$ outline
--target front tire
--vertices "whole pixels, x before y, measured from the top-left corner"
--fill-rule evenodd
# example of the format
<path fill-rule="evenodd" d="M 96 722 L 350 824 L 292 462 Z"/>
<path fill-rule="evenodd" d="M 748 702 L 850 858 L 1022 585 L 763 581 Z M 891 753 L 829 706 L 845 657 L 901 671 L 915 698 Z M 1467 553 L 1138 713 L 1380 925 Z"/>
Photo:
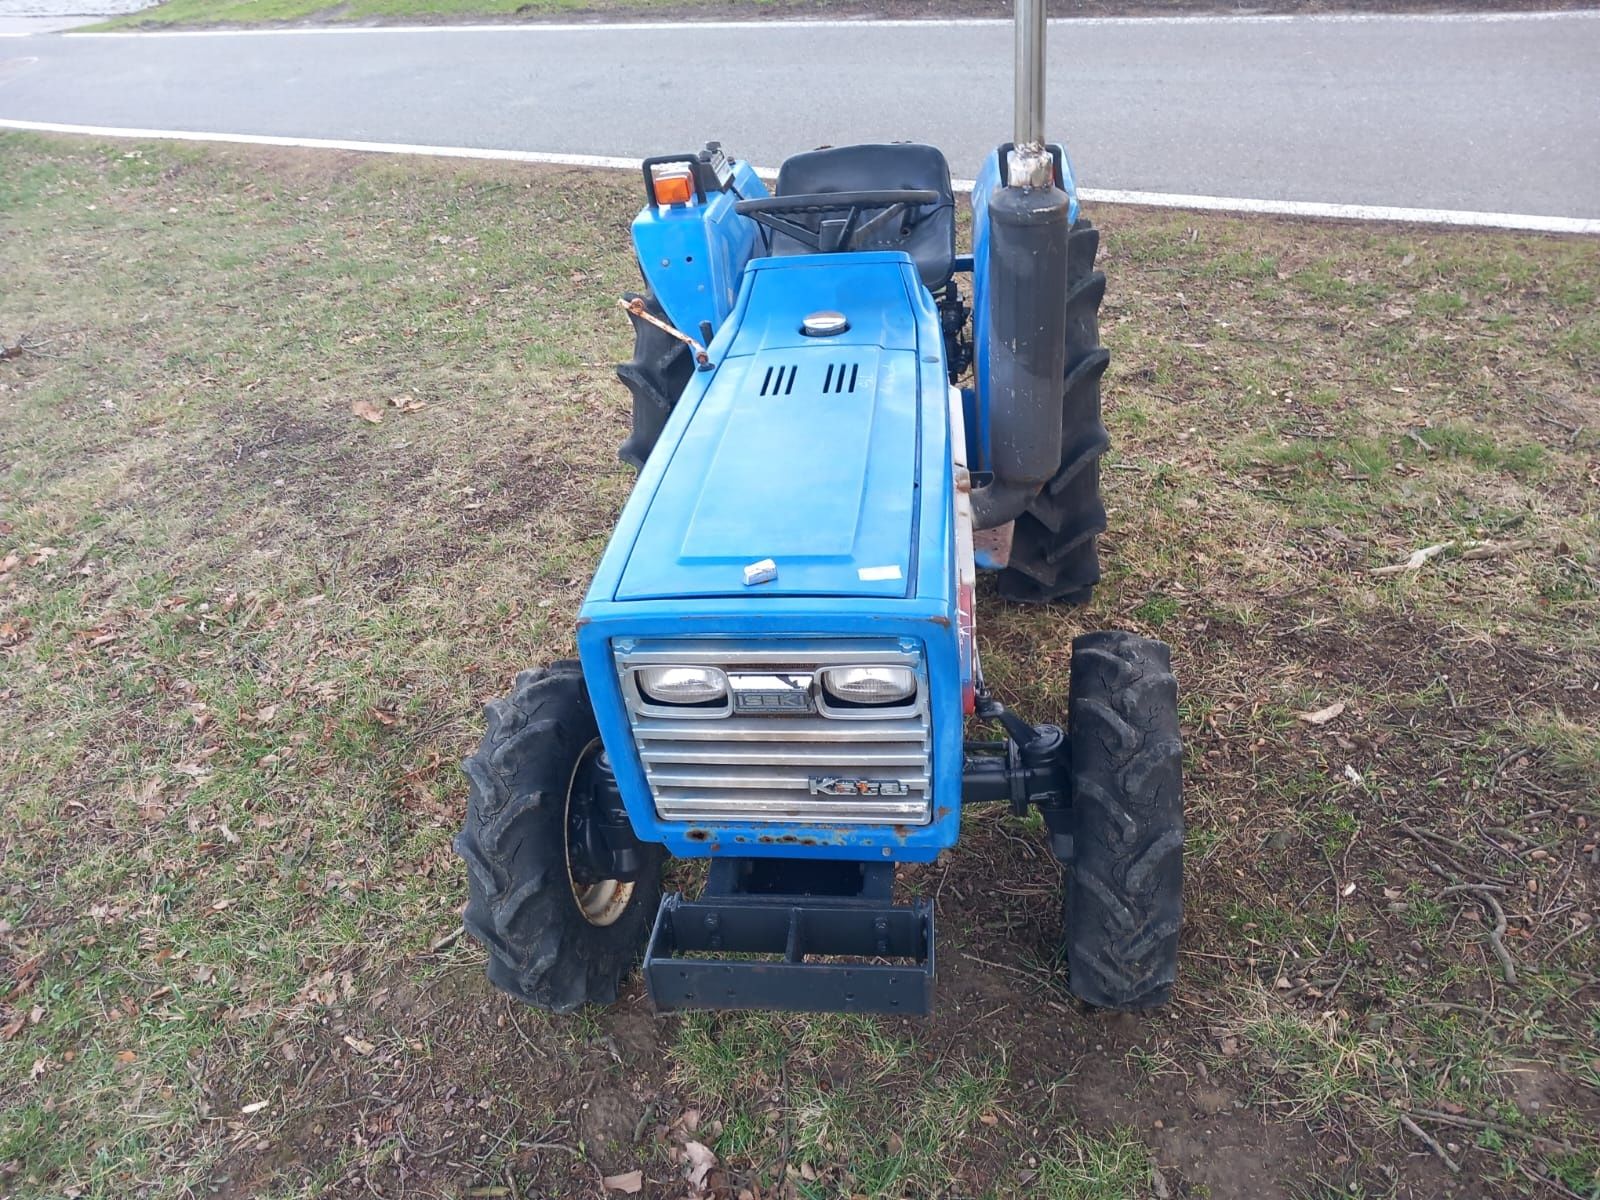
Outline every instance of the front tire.
<path fill-rule="evenodd" d="M 1090 1005 L 1119 1010 L 1142 1010 L 1166 1004 L 1175 980 L 1182 905 L 1182 856 L 1184 832 L 1181 798 L 1181 758 L 1176 681 L 1170 669 L 1170 651 L 1166 645 L 1125 632 L 1102 631 L 1075 638 L 1070 668 L 1069 731 L 1073 782 L 1072 855 L 1065 892 L 1066 953 L 1072 992 Z"/>
<path fill-rule="evenodd" d="M 604 880 L 582 887 L 573 878 L 568 851 L 569 821 L 583 819 L 580 771 L 599 750 L 598 730 L 578 663 L 564 660 L 547 669 L 520 672 L 512 695 L 486 706 L 488 730 L 477 752 L 462 763 L 471 785 L 466 823 L 453 845 L 467 865 L 469 898 L 463 921 L 467 930 L 488 952 L 487 976 L 496 987 L 532 1005 L 553 1012 L 568 1012 L 586 1003 L 607 1004 L 615 1001 L 620 983 L 639 959 L 660 901 L 662 852 L 648 845 L 641 874 L 632 881 Z"/>

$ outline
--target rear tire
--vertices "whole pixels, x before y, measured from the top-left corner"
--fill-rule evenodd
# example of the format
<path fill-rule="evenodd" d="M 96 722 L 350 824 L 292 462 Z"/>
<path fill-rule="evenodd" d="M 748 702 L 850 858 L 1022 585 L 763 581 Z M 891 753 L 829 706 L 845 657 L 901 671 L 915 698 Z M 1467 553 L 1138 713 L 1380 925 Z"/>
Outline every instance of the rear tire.
<path fill-rule="evenodd" d="M 632 360 L 616 367 L 617 376 L 628 387 L 633 399 L 632 431 L 619 449 L 618 457 L 641 471 L 666 422 L 694 371 L 694 363 L 687 345 L 654 325 L 629 312 L 629 317 L 634 327 L 635 345 Z M 625 301 L 642 300 L 646 311 L 659 320 L 667 321 L 665 312 L 652 291 L 648 289 L 642 294 L 626 293 Z"/>
<path fill-rule="evenodd" d="M 1181 758 L 1176 681 L 1170 669 L 1170 651 L 1166 645 L 1125 632 L 1102 631 L 1075 638 L 1070 670 L 1069 729 L 1073 785 L 1072 852 L 1064 898 L 1067 959 L 1072 992 L 1090 1005 L 1119 1010 L 1142 1010 L 1166 1004 L 1175 979 L 1182 906 L 1182 855 L 1184 832 L 1181 798 Z"/>
<path fill-rule="evenodd" d="M 1082 217 L 1073 226 L 1068 241 L 1067 360 L 1062 403 L 1062 461 L 1056 473 L 1015 523 L 1008 567 L 999 574 L 998 585 L 1002 598 L 1021 603 L 1088 603 L 1100 576 L 1096 537 L 1106 529 L 1106 514 L 1099 492 L 1099 460 L 1110 444 L 1101 417 L 1100 383 L 1111 357 L 1099 343 L 1098 315 L 1107 282 L 1104 273 L 1093 269 L 1100 232 Z"/>
<path fill-rule="evenodd" d="M 462 763 L 471 784 L 466 823 L 453 845 L 467 865 L 469 898 L 463 921 L 467 931 L 488 950 L 487 976 L 496 987 L 532 1005 L 554 1012 L 568 1012 L 586 1003 L 607 1004 L 615 1001 L 620 983 L 639 959 L 660 902 L 662 851 L 647 845 L 643 873 L 628 883 L 610 880 L 584 887 L 574 883 L 568 861 L 568 821 L 580 765 L 600 747 L 596 723 L 578 663 L 564 660 L 546 669 L 520 672 L 512 695 L 486 706 L 487 731 L 479 750 Z"/>

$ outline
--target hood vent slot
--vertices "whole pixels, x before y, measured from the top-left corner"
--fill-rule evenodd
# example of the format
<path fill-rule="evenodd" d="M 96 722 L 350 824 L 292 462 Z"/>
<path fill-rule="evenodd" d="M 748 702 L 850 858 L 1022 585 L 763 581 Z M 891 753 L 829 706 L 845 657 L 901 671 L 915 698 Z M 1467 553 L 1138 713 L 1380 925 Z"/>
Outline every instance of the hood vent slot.
<path fill-rule="evenodd" d="M 828 365 L 822 392 L 826 394 L 839 394 L 854 393 L 858 377 L 859 364 L 845 364 L 841 363 Z"/>
<path fill-rule="evenodd" d="M 780 365 L 767 367 L 761 386 L 760 395 L 765 396 L 787 395 L 792 394 L 796 379 L 797 367 L 793 365 Z"/>

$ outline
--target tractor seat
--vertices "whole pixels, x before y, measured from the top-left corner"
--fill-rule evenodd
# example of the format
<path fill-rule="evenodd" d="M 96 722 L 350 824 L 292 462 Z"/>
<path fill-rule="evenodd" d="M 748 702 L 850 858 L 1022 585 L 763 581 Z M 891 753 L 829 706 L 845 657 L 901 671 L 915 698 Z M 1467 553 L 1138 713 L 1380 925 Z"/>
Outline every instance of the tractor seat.
<path fill-rule="evenodd" d="M 780 167 L 775 196 L 890 189 L 917 189 L 938 191 L 941 200 L 913 210 L 919 218 L 904 236 L 897 224 L 851 246 L 855 250 L 904 250 L 916 263 L 923 283 L 931 292 L 944 287 L 951 279 L 955 255 L 955 207 L 949 167 L 943 153 L 933 146 L 911 143 L 856 145 L 821 149 L 792 156 Z M 798 240 L 773 232 L 769 249 L 773 256 L 815 253 Z"/>

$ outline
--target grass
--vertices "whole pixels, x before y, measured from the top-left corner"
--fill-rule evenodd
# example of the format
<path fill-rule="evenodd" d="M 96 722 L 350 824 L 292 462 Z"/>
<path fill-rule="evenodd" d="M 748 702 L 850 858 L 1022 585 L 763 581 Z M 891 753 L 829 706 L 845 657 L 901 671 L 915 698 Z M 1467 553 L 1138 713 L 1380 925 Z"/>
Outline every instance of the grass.
<path fill-rule="evenodd" d="M 608 11 L 619 15 L 671 8 L 677 0 L 347 0 L 333 5 L 324 0 L 165 0 L 151 8 L 95 25 L 96 29 L 174 26 L 269 24 L 305 20 L 327 23 L 414 19 L 446 22 L 471 18 L 513 18 L 535 16 L 555 16 L 576 12 Z M 768 0 L 754 0 L 757 10 Z"/>
<path fill-rule="evenodd" d="M 631 481 L 613 457 L 628 418 L 609 365 L 627 352 L 613 297 L 635 282 L 625 230 L 637 197 L 622 175 L 6 135 L 0 195 L 8 268 L 0 309 L 0 394 L 0 1193 L 18 1196 L 594 1195 L 601 1174 L 641 1169 L 655 1194 L 679 1195 L 688 1143 L 709 1147 L 728 1195 L 1139 1197 L 1350 1195 L 1591 1195 L 1600 1184 L 1600 989 L 1594 935 L 1600 656 L 1595 358 L 1583 340 L 1600 253 L 1589 241 L 1103 210 L 1109 427 L 1107 580 L 1083 613 L 981 607 L 986 669 L 1006 699 L 1045 720 L 1064 718 L 1069 638 L 1086 627 L 1131 626 L 1170 640 L 1184 689 L 1189 869 L 1181 987 L 1172 1010 L 1140 1020 L 1079 1012 L 1068 1000 L 1058 950 L 1058 883 L 1039 823 L 973 810 L 948 861 L 902 871 L 905 889 L 936 900 L 941 928 L 939 1013 L 927 1022 L 734 1014 L 654 1019 L 636 988 L 613 1010 L 549 1019 L 491 994 L 476 949 L 456 937 L 463 878 L 448 844 L 463 803 L 455 762 L 479 736 L 476 709 L 524 665 L 571 653 L 572 617 Z M 1493 914 L 1467 882 L 1498 888 L 1518 983 L 1507 985 L 1487 942 Z M 1457 546 L 1398 576 L 1371 573 L 1445 540 Z M 1454 1176 L 1400 1119 L 1424 1128 L 1461 1169 Z M 1322 726 L 1300 718 L 1338 700 L 1347 708 Z"/>
<path fill-rule="evenodd" d="M 163 0 L 149 8 L 98 24 L 94 29 L 184 27 L 296 23 L 380 23 L 398 21 L 448 22 L 473 19 L 524 20 L 580 15 L 616 19 L 664 17 L 746 19 L 884 15 L 884 7 L 857 0 L 336 0 Z M 1058 0 L 1050 6 L 1053 17 L 1232 11 L 1218 0 Z M 887 13 L 898 18 L 972 16 L 1005 19 L 1006 13 L 970 0 L 896 0 Z M 1349 6 L 1387 11 L 1438 9 L 1437 0 L 1350 0 Z M 1327 11 L 1327 0 L 1260 0 L 1255 9 L 1285 13 Z M 1499 0 L 1498 8 L 1588 7 L 1591 0 Z M 1271 258 L 1243 258 L 1218 265 L 1247 276 L 1272 271 Z M 1452 298 L 1443 295 L 1437 302 L 1448 306 Z"/>

